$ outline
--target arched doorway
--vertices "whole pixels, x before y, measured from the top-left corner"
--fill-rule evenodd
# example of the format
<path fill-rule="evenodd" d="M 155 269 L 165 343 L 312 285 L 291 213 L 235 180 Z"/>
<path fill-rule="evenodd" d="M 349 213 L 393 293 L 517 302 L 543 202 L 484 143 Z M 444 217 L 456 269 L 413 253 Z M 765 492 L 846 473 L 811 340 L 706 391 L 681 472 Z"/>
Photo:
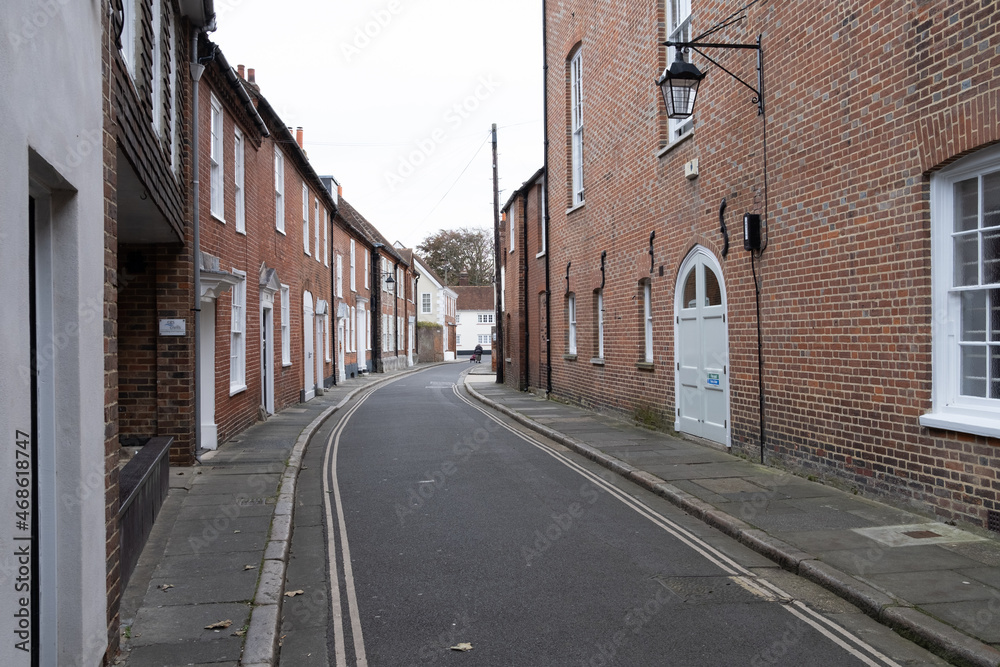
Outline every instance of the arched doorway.
<path fill-rule="evenodd" d="M 676 369 L 675 392 L 677 408 L 675 426 L 677 430 L 730 446 L 728 360 L 728 333 L 726 292 L 721 268 L 714 256 L 705 247 L 697 246 L 689 254 L 681 266 L 675 292 L 675 345 Z"/>

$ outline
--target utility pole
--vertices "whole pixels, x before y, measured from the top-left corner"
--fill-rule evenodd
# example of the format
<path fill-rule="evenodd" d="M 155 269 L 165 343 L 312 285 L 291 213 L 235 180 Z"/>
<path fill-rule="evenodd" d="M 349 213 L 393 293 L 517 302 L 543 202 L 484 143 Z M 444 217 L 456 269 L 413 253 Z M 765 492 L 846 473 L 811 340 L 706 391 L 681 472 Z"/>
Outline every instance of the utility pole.
<path fill-rule="evenodd" d="M 496 339 L 493 346 L 492 355 L 496 365 L 496 381 L 499 385 L 504 383 L 504 357 L 502 312 L 501 308 L 502 300 L 502 290 L 500 266 L 501 256 L 500 235 L 499 197 L 497 146 L 497 126 L 494 122 L 492 126 L 493 189 L 494 199 L 494 265 L 495 301 L 495 325 Z"/>

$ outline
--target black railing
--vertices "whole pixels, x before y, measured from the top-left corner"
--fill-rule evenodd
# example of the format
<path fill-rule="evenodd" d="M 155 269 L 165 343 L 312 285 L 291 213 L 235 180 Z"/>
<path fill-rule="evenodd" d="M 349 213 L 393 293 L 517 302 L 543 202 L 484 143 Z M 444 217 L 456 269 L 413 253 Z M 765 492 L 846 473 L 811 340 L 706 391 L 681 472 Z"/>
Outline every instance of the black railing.
<path fill-rule="evenodd" d="M 118 515 L 120 537 L 121 571 L 122 589 L 126 586 L 132 574 L 151 531 L 152 527 L 169 491 L 169 452 L 173 437 L 155 437 L 150 439 L 122 469 L 119 476 L 120 507 Z"/>

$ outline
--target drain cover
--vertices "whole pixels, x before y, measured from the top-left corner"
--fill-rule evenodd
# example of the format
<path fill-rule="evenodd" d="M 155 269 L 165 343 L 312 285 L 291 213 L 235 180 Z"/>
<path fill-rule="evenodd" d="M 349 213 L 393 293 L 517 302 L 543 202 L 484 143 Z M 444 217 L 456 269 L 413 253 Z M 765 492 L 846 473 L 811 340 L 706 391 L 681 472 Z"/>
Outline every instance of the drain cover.
<path fill-rule="evenodd" d="M 926 539 L 930 538 L 941 537 L 941 535 L 932 531 L 926 530 L 920 531 L 907 531 L 902 534 L 915 539 Z"/>
<path fill-rule="evenodd" d="M 936 544 L 981 541 L 985 539 L 976 535 L 943 523 L 935 522 L 929 523 L 900 525 L 890 526 L 878 526 L 866 528 L 853 528 L 853 532 L 863 535 L 890 547 L 897 547 Z"/>

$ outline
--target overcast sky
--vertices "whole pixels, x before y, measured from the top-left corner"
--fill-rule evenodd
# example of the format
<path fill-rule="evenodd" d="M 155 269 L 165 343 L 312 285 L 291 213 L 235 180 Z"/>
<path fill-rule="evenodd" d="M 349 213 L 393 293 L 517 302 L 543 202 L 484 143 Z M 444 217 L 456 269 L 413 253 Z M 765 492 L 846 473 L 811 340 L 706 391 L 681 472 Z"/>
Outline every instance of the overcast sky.
<path fill-rule="evenodd" d="M 317 173 L 334 175 L 343 187 L 344 196 L 390 240 L 415 248 L 428 234 L 444 229 L 493 226 L 490 128 L 497 123 L 501 204 L 543 164 L 541 6 L 539 0 L 508 0 L 502 4 L 470 0 L 303 0 L 215 0 L 219 29 L 209 37 L 218 43 L 230 64 L 254 68 L 261 91 L 289 127 L 304 126 L 305 148 Z"/>

